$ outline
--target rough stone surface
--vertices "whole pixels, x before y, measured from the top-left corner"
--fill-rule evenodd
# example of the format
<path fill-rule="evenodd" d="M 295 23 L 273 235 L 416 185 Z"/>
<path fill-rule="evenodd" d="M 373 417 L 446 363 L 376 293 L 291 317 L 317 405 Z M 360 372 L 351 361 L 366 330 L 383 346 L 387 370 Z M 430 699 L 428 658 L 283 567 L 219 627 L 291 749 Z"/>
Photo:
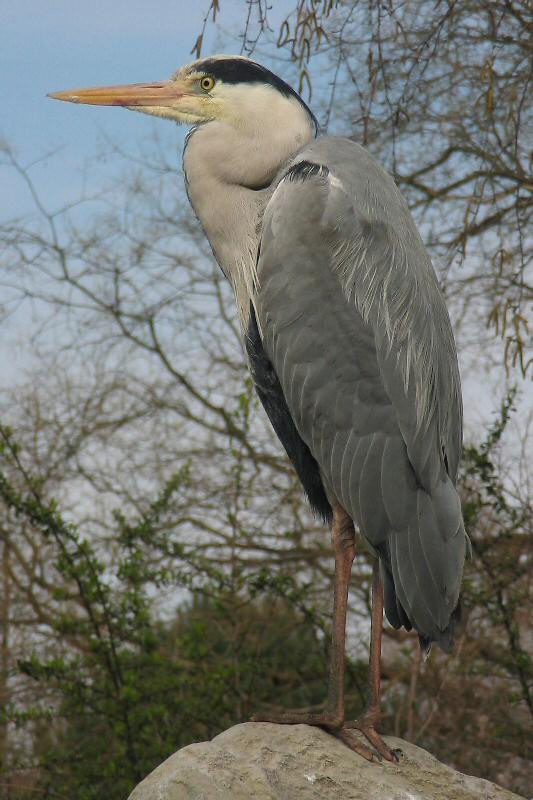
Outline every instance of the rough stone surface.
<path fill-rule="evenodd" d="M 285 726 L 266 723 L 244 723 L 229 729 L 211 741 L 187 746 L 170 757 L 137 786 L 128 800 L 268 800 L 524 800 L 517 795 L 484 780 L 459 773 L 444 765 L 424 750 L 401 739 L 386 737 L 389 746 L 402 749 L 403 755 L 399 764 L 369 763 L 322 730 L 303 725 Z"/>

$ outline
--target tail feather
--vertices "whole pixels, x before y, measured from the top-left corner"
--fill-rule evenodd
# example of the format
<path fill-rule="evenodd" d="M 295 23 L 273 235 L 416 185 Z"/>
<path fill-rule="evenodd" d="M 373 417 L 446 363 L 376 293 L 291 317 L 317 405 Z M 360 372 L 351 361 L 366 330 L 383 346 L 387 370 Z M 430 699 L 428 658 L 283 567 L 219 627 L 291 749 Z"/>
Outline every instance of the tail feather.
<path fill-rule="evenodd" d="M 387 547 L 387 551 L 383 558 L 380 558 L 380 568 L 382 580 L 384 588 L 384 605 L 386 617 L 391 625 L 396 629 L 403 627 L 409 631 L 413 628 L 395 590 L 394 580 L 390 566 L 390 557 Z"/>
<path fill-rule="evenodd" d="M 380 555 L 385 555 L 385 565 L 383 569 L 385 596 L 385 607 L 387 618 L 394 627 L 406 626 L 405 619 L 418 632 L 422 649 L 426 652 L 434 640 L 447 653 L 453 648 L 454 629 L 460 618 L 459 594 L 467 542 L 456 489 L 448 478 L 439 484 L 437 491 L 430 495 L 420 487 L 417 491 L 417 500 L 409 517 L 407 529 L 391 532 L 387 542 L 386 553 L 381 550 Z"/>
<path fill-rule="evenodd" d="M 419 645 L 422 655 L 424 661 L 426 661 L 430 654 L 432 647 L 432 641 L 430 637 L 423 635 L 419 635 Z"/>

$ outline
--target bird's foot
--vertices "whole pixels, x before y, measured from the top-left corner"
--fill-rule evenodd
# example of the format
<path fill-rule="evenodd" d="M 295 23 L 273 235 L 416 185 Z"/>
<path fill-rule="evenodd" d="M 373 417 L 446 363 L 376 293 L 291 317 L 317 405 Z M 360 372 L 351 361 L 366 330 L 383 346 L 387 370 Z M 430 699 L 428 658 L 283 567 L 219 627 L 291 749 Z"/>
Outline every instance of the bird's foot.
<path fill-rule="evenodd" d="M 256 714 L 251 717 L 252 722 L 267 722 L 279 724 L 304 724 L 319 727 L 336 737 L 352 750 L 367 760 L 372 761 L 385 759 L 392 762 L 399 762 L 400 751 L 391 750 L 384 742 L 371 723 L 365 725 L 364 720 L 345 723 L 343 717 L 334 712 L 324 710 L 320 712 L 313 712 L 308 709 L 276 714 Z M 376 751 L 369 748 L 353 735 L 353 729 L 360 730 Z"/>
<path fill-rule="evenodd" d="M 384 759 L 393 763 L 398 763 L 402 754 L 401 750 L 389 748 L 377 730 L 376 725 L 377 721 L 373 715 L 363 715 L 362 719 L 357 719 L 353 721 L 346 722 L 341 730 L 343 734 L 349 736 L 346 732 L 352 730 L 356 730 L 360 731 L 377 752 L 379 756 L 379 760 Z"/>

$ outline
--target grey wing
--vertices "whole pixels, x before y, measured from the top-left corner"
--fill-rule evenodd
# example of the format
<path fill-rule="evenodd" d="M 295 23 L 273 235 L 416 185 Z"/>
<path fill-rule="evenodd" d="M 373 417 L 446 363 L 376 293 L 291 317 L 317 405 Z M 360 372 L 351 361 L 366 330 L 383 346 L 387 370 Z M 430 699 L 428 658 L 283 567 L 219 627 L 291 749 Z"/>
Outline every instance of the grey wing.
<path fill-rule="evenodd" d="M 297 430 L 318 463 L 324 483 L 353 518 L 384 564 L 387 616 L 393 625 L 412 624 L 420 635 L 450 646 L 465 554 L 465 534 L 455 485 L 461 446 L 461 398 L 456 353 L 449 319 L 433 269 L 407 208 L 393 181 L 362 148 L 347 140 L 325 139 L 309 145 L 280 181 L 264 216 L 258 271 L 259 288 L 254 302 L 265 350 L 273 364 Z"/>

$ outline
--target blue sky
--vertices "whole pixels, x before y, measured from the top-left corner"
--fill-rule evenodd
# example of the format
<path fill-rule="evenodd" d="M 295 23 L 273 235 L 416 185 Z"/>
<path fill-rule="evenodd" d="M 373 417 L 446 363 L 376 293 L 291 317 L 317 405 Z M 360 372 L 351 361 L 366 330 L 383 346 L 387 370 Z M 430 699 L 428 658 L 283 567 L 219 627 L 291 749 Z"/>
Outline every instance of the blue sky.
<path fill-rule="evenodd" d="M 59 202 L 74 189 L 72 170 L 94 151 L 100 132 L 128 140 L 143 135 L 144 117 L 130 121 L 128 113 L 120 109 L 78 108 L 50 100 L 45 95 L 51 91 L 78 86 L 141 81 L 169 75 L 180 61 L 186 60 L 200 20 L 200 8 L 196 15 L 179 13 L 179 3 L 166 0 L 158 3 L 158 12 L 154 13 L 150 4 L 136 0 L 117 0 L 111 3 L 100 0 L 88 3 L 53 0 L 44 4 L 29 0 L 12 0 L 2 12 L 2 30 L 0 36 L 2 55 L 1 106 L 4 112 L 0 121 L 0 136 L 6 140 L 24 163 L 34 160 L 48 151 L 61 147 L 60 154 L 36 175 L 51 202 Z M 4 168 L 0 174 L 2 185 L 0 215 L 4 218 L 28 209 L 26 193 L 17 177 Z"/>

